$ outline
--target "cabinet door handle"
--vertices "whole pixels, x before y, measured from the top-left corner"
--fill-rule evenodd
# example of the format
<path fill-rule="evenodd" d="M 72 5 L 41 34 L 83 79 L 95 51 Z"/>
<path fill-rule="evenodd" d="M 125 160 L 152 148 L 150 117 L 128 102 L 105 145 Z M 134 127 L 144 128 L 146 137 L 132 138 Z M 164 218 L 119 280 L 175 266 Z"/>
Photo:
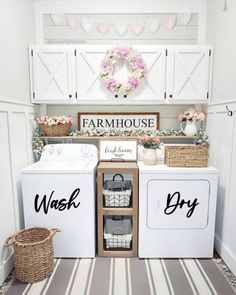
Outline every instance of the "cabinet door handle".
<path fill-rule="evenodd" d="M 72 98 L 72 96 L 73 95 L 69 94 L 69 98 Z"/>
<path fill-rule="evenodd" d="M 168 96 L 171 98 L 174 96 L 171 94 Z"/>

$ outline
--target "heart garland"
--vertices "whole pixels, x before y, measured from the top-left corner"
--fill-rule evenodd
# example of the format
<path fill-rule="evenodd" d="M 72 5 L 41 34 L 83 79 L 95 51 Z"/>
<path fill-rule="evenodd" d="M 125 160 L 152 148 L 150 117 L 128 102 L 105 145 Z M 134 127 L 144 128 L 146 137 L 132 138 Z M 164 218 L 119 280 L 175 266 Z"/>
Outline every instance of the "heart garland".
<path fill-rule="evenodd" d="M 144 28 L 144 22 L 136 22 L 131 24 L 131 29 L 133 33 L 137 36 L 138 36 L 143 32 Z"/>
<path fill-rule="evenodd" d="M 81 27 L 84 31 L 86 33 L 90 33 L 94 27 L 94 21 L 92 19 L 84 18 L 83 18 L 80 23 Z"/>
<path fill-rule="evenodd" d="M 164 20 L 163 25 L 166 29 L 170 31 L 171 30 L 175 27 L 176 21 L 176 16 L 174 15 L 169 15 L 171 16 L 167 16 Z"/>
<path fill-rule="evenodd" d="M 160 22 L 158 18 L 155 18 L 147 20 L 146 25 L 146 27 L 150 33 L 155 34 L 159 28 L 160 26 Z"/>
<path fill-rule="evenodd" d="M 188 25 L 192 17 L 192 14 L 190 13 L 182 13 L 178 14 L 178 21 L 180 25 L 184 25 L 184 26 Z"/>
<path fill-rule="evenodd" d="M 75 16 L 69 16 L 71 17 L 67 17 L 67 24 L 70 29 L 77 29 L 79 25 L 79 23 L 80 23 L 78 18 Z"/>
<path fill-rule="evenodd" d="M 116 32 L 119 36 L 123 36 L 127 33 L 128 29 L 128 24 L 126 23 L 118 23 L 114 25 L 114 28 Z"/>
<path fill-rule="evenodd" d="M 65 19 L 65 18 L 64 14 L 51 14 L 50 16 L 52 21 L 54 25 L 59 25 L 63 23 Z"/>
<path fill-rule="evenodd" d="M 97 28 L 98 32 L 102 35 L 104 35 L 108 33 L 110 29 L 110 23 L 102 22 L 104 23 L 98 23 Z"/>

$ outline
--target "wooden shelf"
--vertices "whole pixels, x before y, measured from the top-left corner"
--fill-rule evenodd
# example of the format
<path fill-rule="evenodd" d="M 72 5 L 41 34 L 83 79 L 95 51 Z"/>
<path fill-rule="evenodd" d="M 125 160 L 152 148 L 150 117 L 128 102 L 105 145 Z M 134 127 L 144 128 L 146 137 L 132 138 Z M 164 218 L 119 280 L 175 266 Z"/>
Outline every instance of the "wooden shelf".
<path fill-rule="evenodd" d="M 111 207 L 113 208 L 109 207 L 110 208 L 103 207 L 103 210 L 102 208 L 103 215 L 132 215 L 133 213 L 133 208 L 121 208 L 119 207 L 120 208 Z"/>
<path fill-rule="evenodd" d="M 98 256 L 117 257 L 137 257 L 137 228 L 138 196 L 138 167 L 136 162 L 100 162 L 97 169 L 97 218 L 98 230 L 97 228 L 98 236 Z M 111 173 L 132 174 L 132 195 L 131 193 L 132 202 L 131 200 L 132 207 L 103 207 L 103 196 L 104 174 Z M 132 247 L 130 250 L 126 249 L 105 249 L 104 238 L 103 234 L 104 228 L 104 217 L 113 215 L 118 215 L 127 216 L 131 217 L 132 223 Z"/>
<path fill-rule="evenodd" d="M 138 136 L 42 136 L 43 139 L 53 139 L 70 140 L 137 140 L 138 138 Z M 180 136 L 160 136 L 161 139 L 195 139 L 198 137 L 194 136 L 186 136 L 182 135 Z"/>

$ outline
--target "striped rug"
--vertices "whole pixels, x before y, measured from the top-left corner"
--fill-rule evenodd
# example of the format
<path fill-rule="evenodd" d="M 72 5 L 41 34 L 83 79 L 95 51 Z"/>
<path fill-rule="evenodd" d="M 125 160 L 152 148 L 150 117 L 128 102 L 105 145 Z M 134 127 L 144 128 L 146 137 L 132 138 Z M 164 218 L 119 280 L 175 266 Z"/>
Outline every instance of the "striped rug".
<path fill-rule="evenodd" d="M 171 294 L 180 295 L 192 295 L 190 294 L 209 295 L 215 294 L 224 295 L 236 294 L 228 281 L 227 277 L 222 273 L 212 259 L 149 259 L 127 258 L 96 258 L 94 259 L 59 259 L 55 260 L 55 268 L 51 277 L 41 282 L 33 284 L 24 284 L 15 279 L 5 294 L 8 295 L 70 295 L 151 295 L 167 295 Z"/>

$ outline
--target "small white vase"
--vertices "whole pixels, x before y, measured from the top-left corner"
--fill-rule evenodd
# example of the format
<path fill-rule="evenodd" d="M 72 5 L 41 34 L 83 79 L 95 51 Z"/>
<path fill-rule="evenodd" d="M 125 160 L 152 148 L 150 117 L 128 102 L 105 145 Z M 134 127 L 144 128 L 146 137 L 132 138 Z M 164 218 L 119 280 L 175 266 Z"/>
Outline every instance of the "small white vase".
<path fill-rule="evenodd" d="M 150 149 L 144 148 L 143 157 L 143 161 L 145 165 L 156 165 L 157 163 L 157 158 L 156 149 Z"/>
<path fill-rule="evenodd" d="M 181 121 L 180 127 L 182 132 L 187 136 L 192 136 L 196 135 L 197 131 L 197 128 L 195 122 L 189 121 L 184 122 L 186 121 L 182 122 Z M 185 126 L 185 127 L 182 126 L 186 125 Z"/>

